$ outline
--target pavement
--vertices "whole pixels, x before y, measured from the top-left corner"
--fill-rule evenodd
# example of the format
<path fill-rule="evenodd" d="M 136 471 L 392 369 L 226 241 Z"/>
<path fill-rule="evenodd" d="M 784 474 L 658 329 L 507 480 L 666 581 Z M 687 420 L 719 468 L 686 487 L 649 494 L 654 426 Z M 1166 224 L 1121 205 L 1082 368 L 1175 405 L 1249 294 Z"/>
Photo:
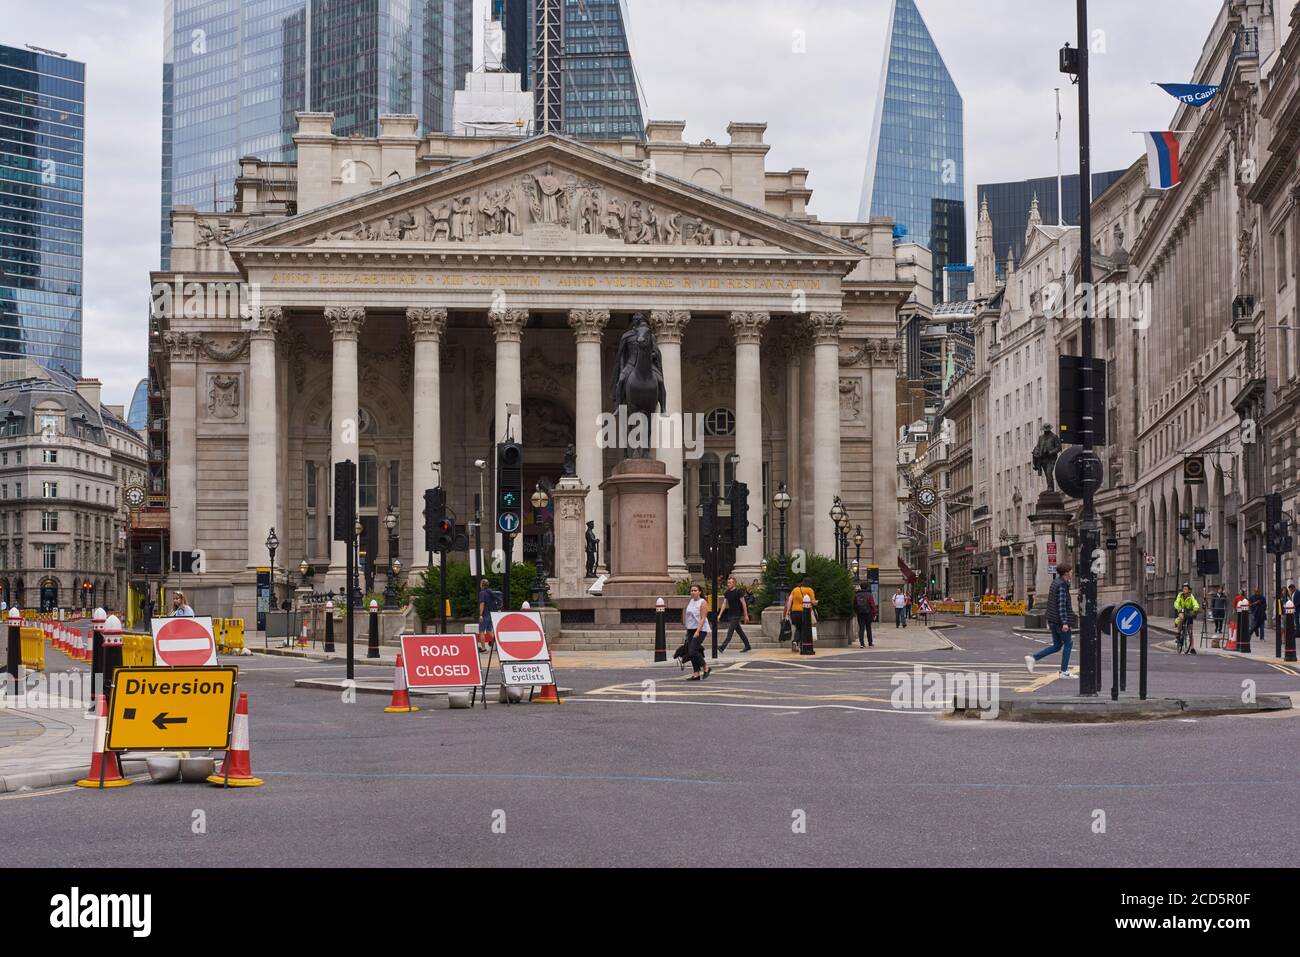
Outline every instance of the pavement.
<path fill-rule="evenodd" d="M 1231 717 L 1189 713 L 1161 721 L 1060 724 L 950 720 L 918 689 L 976 676 L 1006 701 L 1065 701 L 1079 689 L 1048 662 L 1030 675 L 1021 659 L 1046 641 L 1003 620 L 949 618 L 948 648 L 843 650 L 807 658 L 787 653 L 722 656 L 707 682 L 689 682 L 674 667 L 621 659 L 600 668 L 557 664 L 558 677 L 575 691 L 562 705 L 533 705 L 387 715 L 378 696 L 357 696 L 354 701 L 293 687 L 299 678 L 339 676 L 342 663 L 266 656 L 238 659 L 241 689 L 250 694 L 251 767 L 267 786 L 230 792 L 201 785 L 147 783 L 104 793 L 64 787 L 2 795 L 7 862 L 20 867 L 56 862 L 69 866 L 538 866 L 849 866 L 1282 866 L 1293 863 L 1291 797 L 1300 786 L 1300 724 L 1295 710 Z M 1150 651 L 1151 694 L 1175 697 L 1300 694 L 1300 674 L 1259 661 L 1221 655 L 1177 656 L 1157 647 Z M 205 812 L 206 832 L 192 830 L 196 809 Z"/>

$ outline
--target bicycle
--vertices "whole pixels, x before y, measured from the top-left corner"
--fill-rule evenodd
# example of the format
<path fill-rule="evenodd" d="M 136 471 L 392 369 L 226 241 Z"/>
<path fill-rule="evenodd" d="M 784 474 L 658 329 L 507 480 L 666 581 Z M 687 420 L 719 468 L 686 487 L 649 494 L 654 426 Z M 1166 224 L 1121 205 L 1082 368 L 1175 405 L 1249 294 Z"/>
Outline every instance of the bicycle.
<path fill-rule="evenodd" d="M 1176 653 L 1193 655 L 1197 653 L 1194 646 L 1195 634 L 1194 629 L 1195 615 L 1184 614 L 1180 614 L 1176 622 L 1176 630 L 1175 637 Z"/>

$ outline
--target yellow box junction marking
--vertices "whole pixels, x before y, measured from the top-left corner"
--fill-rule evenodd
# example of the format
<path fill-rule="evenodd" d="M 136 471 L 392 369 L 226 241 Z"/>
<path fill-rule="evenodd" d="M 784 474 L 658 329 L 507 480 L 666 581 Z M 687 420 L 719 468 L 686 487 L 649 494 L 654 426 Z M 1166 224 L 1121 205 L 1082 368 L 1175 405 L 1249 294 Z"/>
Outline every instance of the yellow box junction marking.
<path fill-rule="evenodd" d="M 140 667 L 119 669 L 115 673 L 109 712 L 107 748 L 113 750 L 227 749 L 229 743 L 238 671 L 236 667 L 208 667 L 188 668 Z"/>

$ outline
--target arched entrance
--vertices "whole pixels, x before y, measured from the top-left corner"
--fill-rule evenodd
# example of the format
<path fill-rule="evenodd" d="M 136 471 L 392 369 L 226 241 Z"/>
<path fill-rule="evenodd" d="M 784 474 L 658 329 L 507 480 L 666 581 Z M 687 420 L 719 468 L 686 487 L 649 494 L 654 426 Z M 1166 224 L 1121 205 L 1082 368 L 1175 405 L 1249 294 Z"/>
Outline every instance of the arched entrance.
<path fill-rule="evenodd" d="M 41 582 L 40 589 L 40 611 L 45 612 L 51 611 L 59 607 L 59 586 L 56 579 L 46 579 Z"/>

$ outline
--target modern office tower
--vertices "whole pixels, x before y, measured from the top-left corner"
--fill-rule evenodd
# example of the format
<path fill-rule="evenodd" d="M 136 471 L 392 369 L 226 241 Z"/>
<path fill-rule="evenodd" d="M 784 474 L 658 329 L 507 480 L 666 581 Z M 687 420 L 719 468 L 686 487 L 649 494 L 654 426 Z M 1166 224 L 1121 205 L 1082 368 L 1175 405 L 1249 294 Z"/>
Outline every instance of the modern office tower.
<path fill-rule="evenodd" d="M 521 88 L 526 91 L 531 89 L 532 43 L 532 9 L 536 0 L 491 0 L 491 18 L 500 23 L 504 32 L 503 65 L 504 72 L 518 74 L 521 78 Z"/>
<path fill-rule="evenodd" d="M 883 71 L 877 99 L 859 215 L 862 222 L 873 216 L 894 218 L 897 235 L 933 249 L 936 299 L 941 297 L 941 278 L 944 265 L 965 261 L 963 102 L 914 0 L 893 0 L 886 39 Z"/>
<path fill-rule="evenodd" d="M 138 432 L 145 433 L 148 423 L 148 379 L 141 379 L 134 390 L 127 416 L 127 422 L 130 427 Z"/>
<path fill-rule="evenodd" d="M 473 68 L 473 0 L 164 0 L 164 31 L 161 229 L 163 269 L 170 266 L 170 211 L 174 205 L 189 205 L 206 212 L 231 208 L 238 160 L 245 155 L 285 162 L 294 161 L 295 112 L 334 112 L 336 134 L 378 135 L 378 117 L 389 112 L 419 115 L 422 132 L 451 130 L 454 92 Z"/>
<path fill-rule="evenodd" d="M 531 76 L 525 88 L 535 91 L 537 133 L 556 132 L 578 138 L 617 138 L 628 135 L 644 139 L 644 116 L 640 91 L 629 42 L 626 0 L 533 0 L 531 34 Z"/>
<path fill-rule="evenodd" d="M 82 347 L 83 204 L 85 65 L 62 54 L 31 46 L 22 48 L 0 45 L 0 361 L 30 358 L 48 368 L 62 368 L 75 377 L 80 375 Z"/>
<path fill-rule="evenodd" d="M 1018 262 L 1023 258 L 1026 230 L 1031 204 L 1037 198 L 1042 222 L 1048 225 L 1058 225 L 1057 210 L 1058 183 L 1056 177 L 1043 177 L 1028 180 L 978 185 L 975 191 L 980 202 L 987 200 L 993 227 L 993 249 L 996 256 L 998 275 L 1004 275 L 1009 250 Z M 1078 173 L 1062 176 L 1061 187 L 1064 209 L 1063 225 L 1079 225 Z M 1092 174 L 1092 197 L 1098 197 L 1123 174 L 1123 169 Z"/>

